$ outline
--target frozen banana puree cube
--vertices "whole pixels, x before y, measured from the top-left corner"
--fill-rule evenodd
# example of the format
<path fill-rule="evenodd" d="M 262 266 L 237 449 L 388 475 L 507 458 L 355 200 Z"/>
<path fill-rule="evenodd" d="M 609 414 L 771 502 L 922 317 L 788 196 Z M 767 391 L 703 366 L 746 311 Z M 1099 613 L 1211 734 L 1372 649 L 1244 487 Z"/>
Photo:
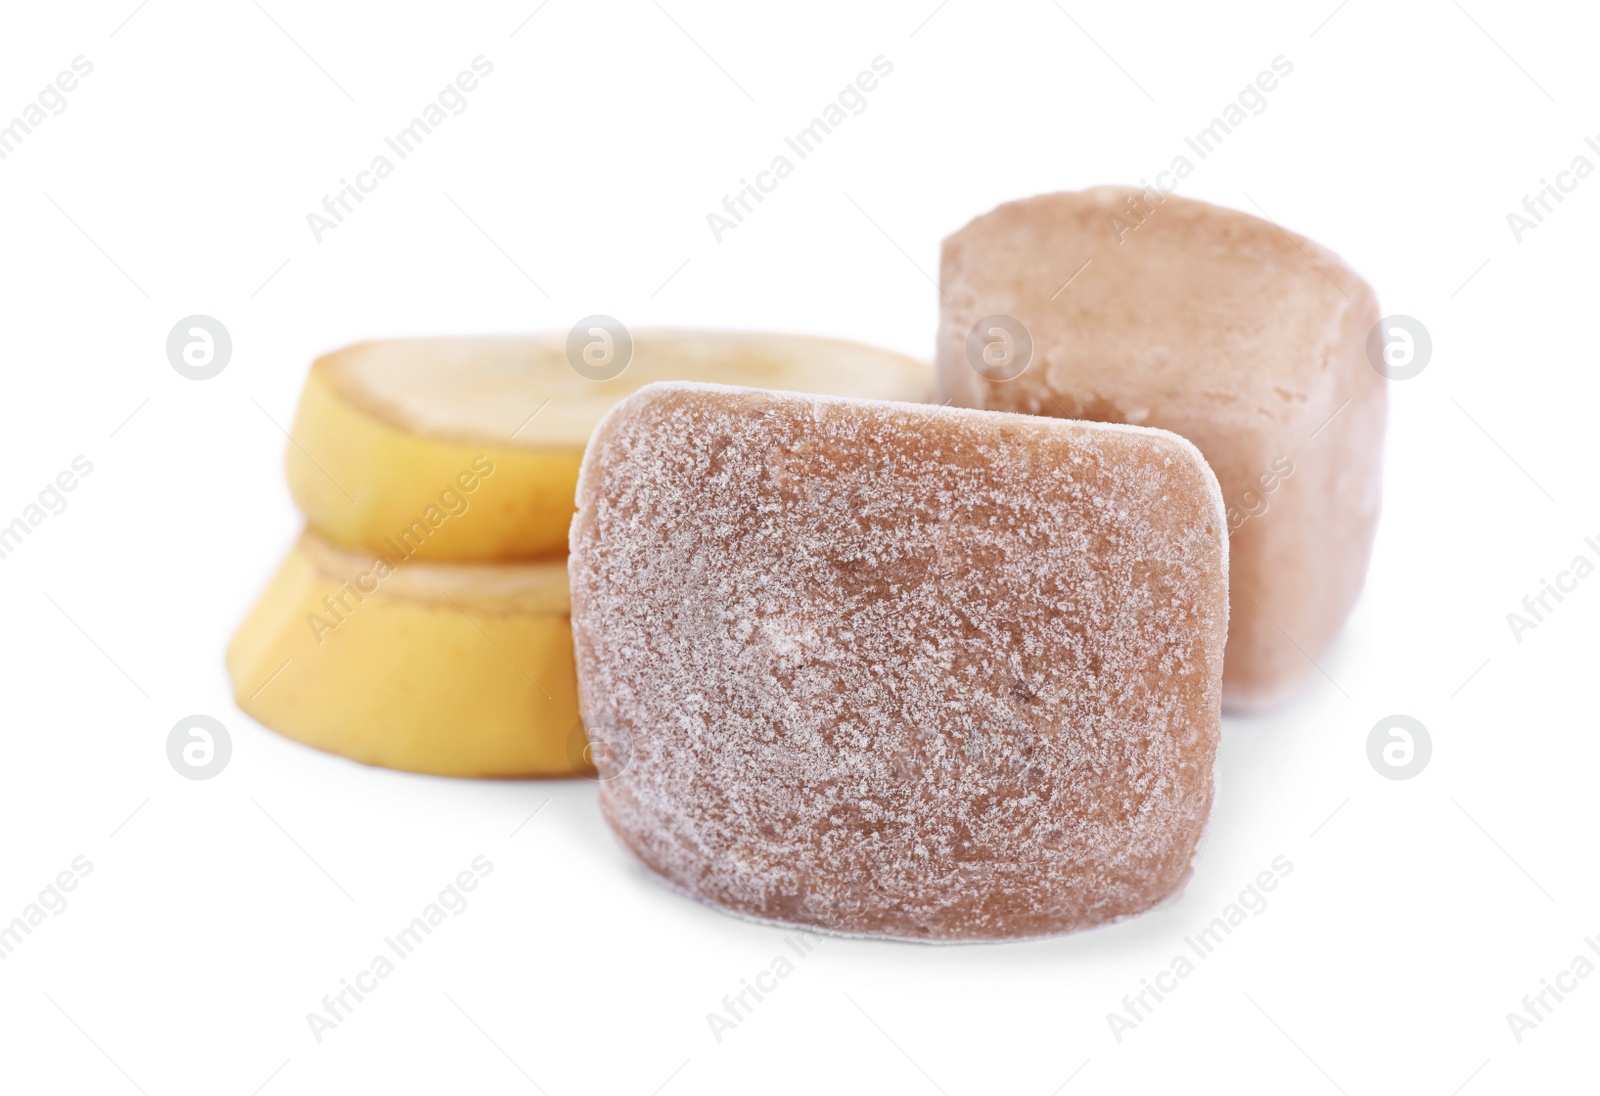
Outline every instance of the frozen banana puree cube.
<path fill-rule="evenodd" d="M 844 933 L 938 941 L 994 940 L 1069 932 L 1142 912 L 1185 884 L 1211 809 L 1227 611 L 1227 544 L 1221 496 L 1212 473 L 1191 443 L 1164 431 L 988 412 L 691 384 L 655 384 L 624 400 L 599 426 L 582 465 L 569 561 L 580 706 L 596 750 L 602 812 L 624 846 L 675 890 L 744 916 Z"/>
<path fill-rule="evenodd" d="M 944 242 L 941 273 L 942 311 L 936 356 L 940 395 L 955 405 L 1161 427 L 1196 443 L 1223 487 L 1231 539 L 1231 608 L 1223 705 L 1232 711 L 1267 708 L 1296 694 L 1344 620 L 1363 586 L 1379 512 L 1387 384 L 1368 357 L 1368 338 L 1380 318 L 1373 289 L 1328 249 L 1256 217 L 1150 190 L 1105 187 L 1013 201 L 977 218 Z"/>

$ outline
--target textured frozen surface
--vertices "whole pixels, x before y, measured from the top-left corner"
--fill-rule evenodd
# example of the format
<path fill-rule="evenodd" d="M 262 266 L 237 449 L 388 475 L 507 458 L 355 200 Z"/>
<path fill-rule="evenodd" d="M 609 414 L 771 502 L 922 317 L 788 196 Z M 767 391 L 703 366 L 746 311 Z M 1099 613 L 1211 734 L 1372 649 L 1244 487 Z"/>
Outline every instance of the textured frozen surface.
<path fill-rule="evenodd" d="M 597 741 L 603 813 L 626 847 L 677 889 L 748 916 L 845 932 L 940 940 L 1022 938 L 1085 928 L 1150 908 L 1184 884 L 1211 807 L 1227 609 L 1227 546 L 1217 482 L 1192 445 L 1166 432 L 992 413 L 668 383 L 643 388 L 603 421 L 585 457 L 571 539 L 572 617 L 585 725 Z"/>
<path fill-rule="evenodd" d="M 944 242 L 938 364 L 940 394 L 957 405 L 1159 427 L 1181 434 L 1200 447 L 1219 479 L 1229 512 L 1232 602 L 1224 687 L 1226 708 L 1264 708 L 1296 692 L 1343 621 L 1363 585 L 1379 511 L 1387 384 L 1367 361 L 1365 340 L 1379 317 L 1374 291 L 1331 251 L 1255 217 L 1174 196 L 1140 206 L 1131 189 L 1106 187 L 1008 203 L 976 219 Z M 1033 360 L 1019 376 L 1005 381 L 979 375 L 967 357 L 967 335 L 980 320 L 997 315 L 1015 317 L 1029 330 Z"/>

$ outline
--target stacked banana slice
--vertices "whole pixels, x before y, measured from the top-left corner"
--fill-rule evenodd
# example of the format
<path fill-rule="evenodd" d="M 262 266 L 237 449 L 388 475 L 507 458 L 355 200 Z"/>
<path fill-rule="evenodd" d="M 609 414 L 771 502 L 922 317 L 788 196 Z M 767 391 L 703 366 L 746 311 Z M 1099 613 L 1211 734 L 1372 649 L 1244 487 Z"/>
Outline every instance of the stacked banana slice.
<path fill-rule="evenodd" d="M 369 764 L 440 775 L 494 777 L 561 776 L 593 772 L 577 708 L 565 554 L 579 466 L 588 437 L 611 406 L 646 383 L 667 380 L 701 381 L 808 393 L 922 402 L 933 389 L 929 367 L 897 354 L 834 340 L 788 335 L 654 331 L 625 334 L 622 355 L 608 331 L 595 329 L 602 351 L 591 357 L 581 336 L 391 340 L 357 344 L 314 362 L 292 432 L 286 465 L 291 492 L 309 524 L 229 645 L 228 664 L 237 702 L 252 717 L 292 739 Z"/>

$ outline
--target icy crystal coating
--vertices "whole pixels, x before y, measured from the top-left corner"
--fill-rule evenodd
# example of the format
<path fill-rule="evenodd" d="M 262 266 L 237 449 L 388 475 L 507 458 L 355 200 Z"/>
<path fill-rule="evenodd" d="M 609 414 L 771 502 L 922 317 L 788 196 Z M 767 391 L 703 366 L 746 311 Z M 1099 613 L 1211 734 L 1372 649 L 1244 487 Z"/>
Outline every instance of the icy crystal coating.
<path fill-rule="evenodd" d="M 1210 470 L 1190 443 L 1163 431 L 986 412 L 688 384 L 656 384 L 627 399 L 602 422 L 585 457 L 571 537 L 572 618 L 585 724 L 597 744 L 602 811 L 623 844 L 676 890 L 748 917 L 848 933 L 946 941 L 1032 937 L 1076 930 L 1144 911 L 1186 882 L 1211 806 L 1227 613 L 1227 545 L 1220 493 Z"/>

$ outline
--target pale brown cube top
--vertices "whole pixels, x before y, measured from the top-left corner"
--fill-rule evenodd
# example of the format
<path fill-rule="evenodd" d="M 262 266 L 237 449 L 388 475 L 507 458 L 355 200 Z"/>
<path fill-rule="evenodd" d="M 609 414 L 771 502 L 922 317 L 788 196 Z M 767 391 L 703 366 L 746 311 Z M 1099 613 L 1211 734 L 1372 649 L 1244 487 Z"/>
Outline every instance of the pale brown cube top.
<path fill-rule="evenodd" d="M 1086 927 L 1145 910 L 1183 886 L 1210 813 L 1227 613 L 1227 545 L 1217 481 L 1192 445 L 1167 432 L 1002 414 L 699 385 L 656 384 L 635 393 L 603 420 L 586 454 L 571 537 L 572 616 L 584 722 L 597 746 L 603 812 L 625 846 L 676 889 L 751 917 L 845 932 L 944 941 L 1041 936 Z"/>
<path fill-rule="evenodd" d="M 1261 219 L 1193 200 L 1117 187 L 1101 187 L 1081 192 L 1050 194 L 1002 204 L 944 240 L 941 278 L 946 295 L 940 329 L 940 389 L 965 406 L 976 389 L 989 389 L 982 405 L 1063 417 L 1159 425 L 1190 438 L 1232 436 L 1242 442 L 1275 437 L 1282 424 L 1298 422 L 1329 377 L 1329 354 L 1348 339 L 1344 321 L 1354 313 L 1364 317 L 1358 341 L 1378 318 L 1373 290 L 1330 250 Z M 1015 317 L 1030 330 L 1034 361 L 1014 380 L 986 380 L 967 361 L 966 340 L 972 325 L 995 313 Z M 1254 453 L 1258 465 L 1274 456 L 1269 446 Z M 1377 374 L 1368 370 L 1361 387 L 1376 387 Z"/>
<path fill-rule="evenodd" d="M 1332 252 L 1265 219 L 1176 196 L 1116 186 L 1011 201 L 976 218 L 944 241 L 937 359 L 939 395 L 958 406 L 1153 426 L 1180 434 L 1198 446 L 1219 479 L 1229 514 L 1232 610 L 1224 689 L 1224 706 L 1238 711 L 1268 708 L 1296 695 L 1361 591 L 1379 514 L 1387 382 L 1369 359 L 1368 339 L 1380 317 L 1374 290 Z"/>

